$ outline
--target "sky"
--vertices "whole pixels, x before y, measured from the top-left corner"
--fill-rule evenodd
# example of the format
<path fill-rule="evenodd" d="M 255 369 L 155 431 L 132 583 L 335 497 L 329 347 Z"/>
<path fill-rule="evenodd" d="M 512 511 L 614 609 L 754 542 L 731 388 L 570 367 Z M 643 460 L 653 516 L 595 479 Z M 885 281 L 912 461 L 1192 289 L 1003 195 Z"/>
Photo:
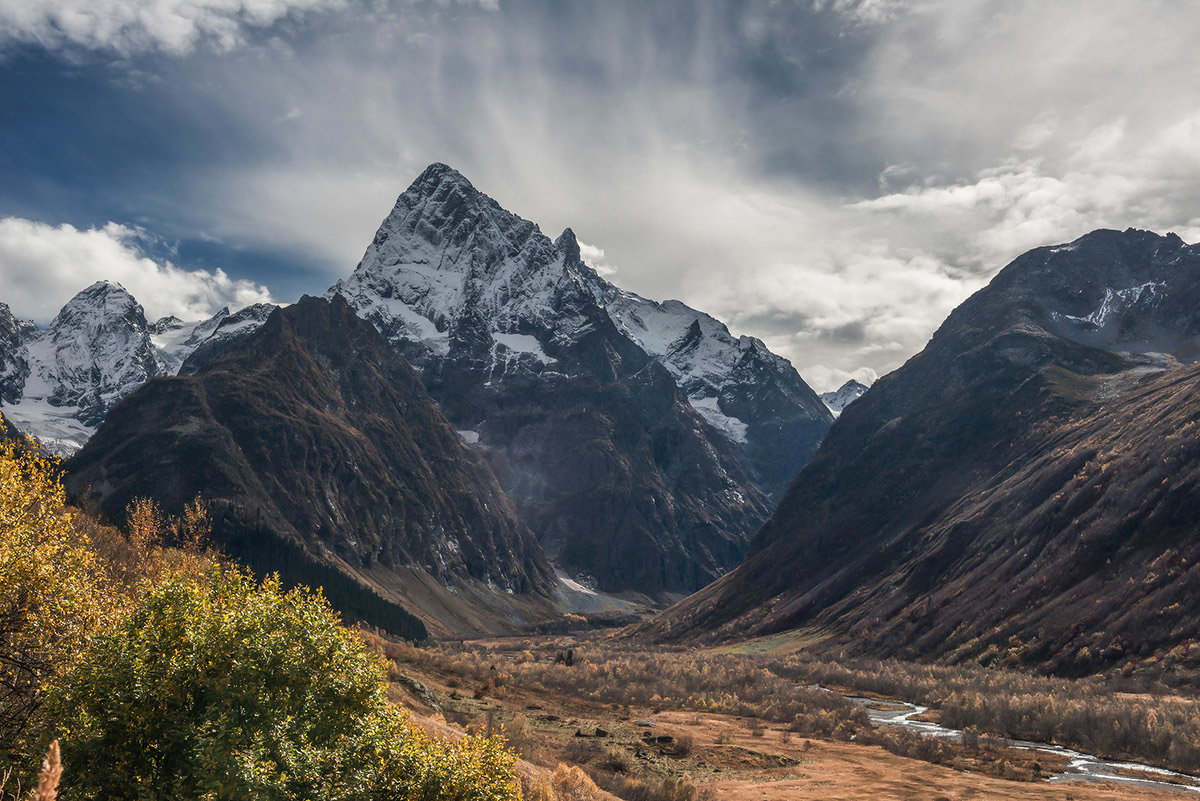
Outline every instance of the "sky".
<path fill-rule="evenodd" d="M 1095 228 L 1146 228 L 1200 240 L 1200 13 L 1188 3 L 988 0 L 828 0 L 740 2 L 689 0 L 476 0 L 0 0 L 0 297 L 17 315 L 45 323 L 72 294 L 98 279 L 118 280 L 155 316 L 201 317 L 221 307 L 319 294 L 353 269 L 396 196 L 432 161 L 449 163 L 507 209 L 536 222 L 552 238 L 569 225 L 584 244 L 585 258 L 621 287 L 655 299 L 678 298 L 725 321 L 734 333 L 755 335 L 792 361 L 818 392 L 884 374 L 920 350 L 947 313 L 1030 247 L 1068 242 Z"/>

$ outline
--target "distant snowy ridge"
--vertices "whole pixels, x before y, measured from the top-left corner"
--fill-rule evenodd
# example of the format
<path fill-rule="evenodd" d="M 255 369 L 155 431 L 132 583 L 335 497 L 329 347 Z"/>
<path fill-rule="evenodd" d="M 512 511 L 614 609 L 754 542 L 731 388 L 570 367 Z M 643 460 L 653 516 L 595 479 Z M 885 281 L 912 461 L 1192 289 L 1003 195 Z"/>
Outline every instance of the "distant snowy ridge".
<path fill-rule="evenodd" d="M 869 387 L 851 378 L 837 390 L 829 392 L 821 393 L 820 398 L 835 417 L 840 415 L 848 405 L 859 398 Z"/>
<path fill-rule="evenodd" d="M 198 348 L 248 333 L 263 322 L 272 307 L 260 303 L 241 312 L 235 323 L 227 308 L 208 320 L 184 322 L 170 316 L 149 324 L 140 304 L 121 285 L 101 280 L 74 296 L 45 329 L 14 318 L 7 306 L 0 304 L 0 400 L 8 420 L 57 455 L 69 456 L 84 445 L 114 405 L 154 376 L 175 375 Z"/>
<path fill-rule="evenodd" d="M 735 442 L 746 443 L 746 422 L 721 410 L 721 391 L 738 382 L 738 367 L 746 360 L 756 361 L 781 375 L 796 372 L 790 363 L 768 350 L 760 340 L 749 336 L 734 337 L 724 323 L 677 300 L 656 302 L 617 288 L 597 276 L 592 288 L 597 298 L 621 331 L 667 368 L 688 398 L 692 406 L 715 427 Z"/>

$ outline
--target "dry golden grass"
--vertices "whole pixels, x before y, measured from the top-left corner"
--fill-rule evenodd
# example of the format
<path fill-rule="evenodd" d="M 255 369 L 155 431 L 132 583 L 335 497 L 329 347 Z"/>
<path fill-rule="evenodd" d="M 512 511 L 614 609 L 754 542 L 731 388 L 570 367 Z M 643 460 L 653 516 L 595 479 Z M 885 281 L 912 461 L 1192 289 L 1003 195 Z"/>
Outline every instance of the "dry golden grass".
<path fill-rule="evenodd" d="M 56 738 L 51 744 L 38 777 L 38 782 L 33 794 L 34 801 L 55 801 L 58 794 L 58 787 L 63 771 L 59 743 Z"/>
<path fill-rule="evenodd" d="M 23 794 L 18 780 L 16 790 L 8 791 L 9 780 L 13 780 L 12 770 L 6 771 L 0 778 L 0 799 L 7 801 L 57 801 L 58 789 L 63 771 L 59 742 L 56 738 L 50 743 L 40 771 L 37 776 L 37 783 L 34 789 Z"/>

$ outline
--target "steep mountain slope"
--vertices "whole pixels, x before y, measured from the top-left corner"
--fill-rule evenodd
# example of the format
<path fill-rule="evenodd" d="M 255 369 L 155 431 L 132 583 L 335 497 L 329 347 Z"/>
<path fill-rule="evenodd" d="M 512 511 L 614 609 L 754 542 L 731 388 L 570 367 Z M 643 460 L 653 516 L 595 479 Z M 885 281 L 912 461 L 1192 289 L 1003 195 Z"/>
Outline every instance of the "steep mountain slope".
<path fill-rule="evenodd" d="M 1067 673 L 1092 671 L 1131 657 L 1161 657 L 1200 634 L 1200 437 L 1200 367 L 1179 365 L 1195 359 L 1200 335 L 1200 249 L 1174 237 L 1131 231 L 1096 231 L 1067 246 L 1032 250 L 1009 265 L 986 287 L 954 311 L 922 352 L 848 407 L 758 536 L 746 565 L 669 611 L 646 628 L 656 636 L 738 636 L 809 626 L 831 633 L 837 643 L 879 654 L 1022 663 Z"/>
<path fill-rule="evenodd" d="M 855 380 L 851 379 L 844 383 L 839 389 L 829 392 L 821 393 L 819 397 L 835 417 L 841 414 L 845 407 L 860 397 L 868 390 L 867 386 Z"/>
<path fill-rule="evenodd" d="M 831 421 L 828 412 L 790 366 L 752 338 L 734 338 L 720 322 L 676 302 L 658 304 L 615 289 L 582 262 L 577 241 L 569 228 L 553 243 L 534 224 L 509 213 L 447 166 L 430 166 L 398 200 L 352 275 L 332 287 L 416 365 L 435 400 L 467 440 L 487 456 L 522 516 L 557 563 L 574 575 L 593 578 L 603 589 L 681 592 L 697 588 L 738 563 L 769 506 L 763 488 L 778 489 L 810 455 Z"/>
<path fill-rule="evenodd" d="M 212 502 L 220 535 L 234 551 L 286 572 L 299 550 L 312 561 L 334 569 L 383 598 L 418 612 L 437 631 L 480 632 L 503 627 L 485 616 L 518 615 L 521 603 L 543 606 L 555 583 L 544 557 L 481 459 L 470 452 L 434 406 L 414 372 L 384 339 L 341 300 L 302 299 L 297 305 L 273 312 L 261 329 L 202 366 L 194 375 L 152 380 L 113 409 L 96 435 L 67 464 L 70 489 L 93 500 L 117 520 L 132 497 L 154 497 L 174 512 L 196 494 Z M 472 617 L 471 597 L 496 608 L 479 618 Z"/>
<path fill-rule="evenodd" d="M 15 319 L 6 305 L 0 304 L 0 397 L 13 423 L 26 433 L 39 439 L 51 451 L 66 456 L 81 447 L 116 403 L 153 376 L 175 374 L 187 357 L 213 351 L 246 335 L 263 322 L 274 307 L 260 303 L 231 316 L 226 308 L 209 320 L 184 323 L 172 317 L 148 324 L 142 307 L 121 285 L 101 280 L 76 295 L 63 308 L 44 331 L 32 323 Z"/>

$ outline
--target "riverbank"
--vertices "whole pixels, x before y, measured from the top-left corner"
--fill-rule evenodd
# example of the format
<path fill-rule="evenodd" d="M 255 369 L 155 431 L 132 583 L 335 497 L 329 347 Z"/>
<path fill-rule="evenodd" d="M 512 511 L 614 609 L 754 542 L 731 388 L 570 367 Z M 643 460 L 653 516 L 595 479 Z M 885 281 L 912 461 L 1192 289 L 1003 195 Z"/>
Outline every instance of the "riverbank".
<path fill-rule="evenodd" d="M 1047 781 L 1092 783 L 1111 782 L 1140 788 L 1189 791 L 1200 794 L 1200 778 L 1141 763 L 1106 759 L 1057 745 L 1025 740 L 982 736 L 943 726 L 925 716 L 932 710 L 928 707 L 896 699 L 881 699 L 842 694 L 844 698 L 861 706 L 867 713 L 872 724 L 914 732 L 920 736 L 960 743 L 973 740 L 1007 748 L 1045 755 Z"/>

